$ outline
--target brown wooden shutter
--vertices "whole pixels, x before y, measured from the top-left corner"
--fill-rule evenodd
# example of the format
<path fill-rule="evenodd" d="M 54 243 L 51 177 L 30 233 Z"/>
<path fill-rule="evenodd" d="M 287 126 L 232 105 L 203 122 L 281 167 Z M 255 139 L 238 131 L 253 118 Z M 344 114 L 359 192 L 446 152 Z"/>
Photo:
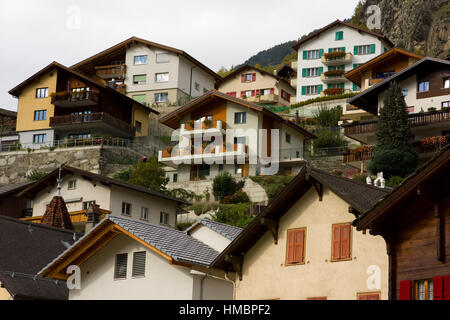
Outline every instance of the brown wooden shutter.
<path fill-rule="evenodd" d="M 294 262 L 294 251 L 295 235 L 295 231 L 288 231 L 287 246 L 287 263 L 290 264 Z"/>
<path fill-rule="evenodd" d="M 337 260 L 340 258 L 341 240 L 340 226 L 333 226 L 332 233 L 332 258 L 333 260 Z"/>
<path fill-rule="evenodd" d="M 303 256 L 304 236 L 304 230 L 299 230 L 295 231 L 294 253 L 294 261 L 295 263 L 299 263 L 303 262 Z"/>
<path fill-rule="evenodd" d="M 241 75 L 241 82 L 244 83 L 245 81 L 245 74 Z"/>
<path fill-rule="evenodd" d="M 256 73 L 253 73 L 252 78 L 253 78 L 253 82 L 257 81 L 256 80 Z"/>
<path fill-rule="evenodd" d="M 351 256 L 350 243 L 351 245 L 351 226 L 349 225 L 342 225 L 340 228 L 341 245 L 340 248 L 340 259 L 349 259 Z"/>

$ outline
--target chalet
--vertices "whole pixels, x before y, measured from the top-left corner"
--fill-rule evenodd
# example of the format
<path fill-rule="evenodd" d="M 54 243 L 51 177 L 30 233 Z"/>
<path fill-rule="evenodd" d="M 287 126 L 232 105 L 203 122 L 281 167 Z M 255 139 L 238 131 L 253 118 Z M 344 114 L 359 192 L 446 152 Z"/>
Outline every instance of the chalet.
<path fill-rule="evenodd" d="M 267 160 L 273 159 L 278 162 L 281 174 L 292 174 L 298 172 L 305 163 L 305 150 L 315 136 L 292 122 L 286 120 L 260 105 L 213 90 L 181 107 L 175 111 L 161 118 L 160 122 L 176 130 L 176 137 L 180 143 L 175 148 L 172 146 L 159 152 L 159 162 L 177 171 L 169 172 L 170 181 L 179 182 L 206 180 L 211 180 L 223 170 L 237 176 L 246 177 L 262 174 L 262 163 L 250 163 L 250 155 L 260 155 Z M 214 141 L 211 149 L 206 140 L 208 134 L 222 137 L 222 142 Z M 262 128 L 267 131 L 267 140 L 263 140 L 259 132 Z M 278 140 L 271 140 L 276 129 L 279 133 Z M 256 135 L 256 139 L 251 139 L 248 132 L 253 130 Z M 279 150 L 275 151 L 272 145 L 278 142 Z M 237 158 L 246 159 L 238 164 Z M 230 165 L 229 158 L 234 159 Z"/>
<path fill-rule="evenodd" d="M 326 300 L 387 299 L 388 265 L 388 258 L 383 237 L 375 237 L 358 232 L 351 225 L 355 217 L 366 212 L 389 194 L 390 190 L 377 188 L 315 169 L 305 167 L 291 183 L 269 205 L 262 213 L 257 216 L 215 260 L 210 268 L 223 270 L 235 276 L 236 300 L 284 299 L 289 300 Z"/>
<path fill-rule="evenodd" d="M 353 222 L 358 230 L 369 230 L 372 235 L 376 237 L 382 236 L 386 242 L 389 259 L 389 299 L 396 300 L 450 300 L 450 197 L 448 193 L 450 189 L 450 146 L 440 153 L 410 176 L 396 189 L 380 203 Z"/>
<path fill-rule="evenodd" d="M 0 216 L 7 216 L 19 219 L 25 216 L 27 216 L 32 208 L 32 201 L 27 199 L 24 197 L 18 197 L 18 194 L 31 185 L 34 182 L 24 182 L 22 183 L 6 185 L 0 187 Z"/>
<path fill-rule="evenodd" d="M 38 272 L 41 277 L 67 280 L 66 267 L 73 265 L 79 266 L 81 270 L 81 289 L 69 291 L 69 300 L 86 300 L 90 299 L 107 300 L 127 300 L 132 299 L 145 300 L 233 300 L 233 284 L 225 278 L 225 274 L 218 270 L 210 270 L 208 267 L 220 252 L 200 240 L 203 232 L 210 231 L 206 240 L 211 243 L 220 243 L 225 235 L 236 237 L 239 233 L 240 229 L 212 222 L 199 223 L 190 233 L 127 218 L 109 215 L 69 248 Z"/>

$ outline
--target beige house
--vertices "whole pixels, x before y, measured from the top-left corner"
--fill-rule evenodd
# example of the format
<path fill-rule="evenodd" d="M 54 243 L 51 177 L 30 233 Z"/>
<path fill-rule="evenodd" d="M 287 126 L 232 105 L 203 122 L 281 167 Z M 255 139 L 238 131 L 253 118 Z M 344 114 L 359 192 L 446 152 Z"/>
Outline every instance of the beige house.
<path fill-rule="evenodd" d="M 351 225 L 355 217 L 367 211 L 390 192 L 385 189 L 380 189 L 314 169 L 304 168 L 291 184 L 231 243 L 212 264 L 211 268 L 223 270 L 236 274 L 235 295 L 237 300 L 258 300 L 271 299 L 294 300 L 323 300 L 388 299 L 388 257 L 385 243 L 383 238 L 357 232 Z"/>
<path fill-rule="evenodd" d="M 289 80 L 249 65 L 245 65 L 226 76 L 219 85 L 218 89 L 219 91 L 236 98 L 240 98 L 249 102 L 263 104 L 289 106 L 291 97 L 295 96 L 297 90 L 291 86 Z"/>
<path fill-rule="evenodd" d="M 78 265 L 81 270 L 81 289 L 69 291 L 69 300 L 127 300 L 131 299 L 142 300 L 231 300 L 233 296 L 233 283 L 226 279 L 223 271 L 212 271 L 207 267 L 219 254 L 217 248 L 210 247 L 209 243 L 220 243 L 223 238 L 231 237 L 228 244 L 240 233 L 241 229 L 209 221 L 199 222 L 188 231 L 184 232 L 122 217 L 108 216 L 82 238 L 59 256 L 39 272 L 43 277 L 61 279 L 67 279 L 66 268 L 71 265 Z M 200 240 L 201 236 L 194 235 L 210 231 L 206 243 Z"/>
<path fill-rule="evenodd" d="M 111 212 L 116 215 L 122 215 L 136 220 L 140 220 L 155 224 L 176 227 L 177 223 L 177 215 L 179 211 L 179 205 L 184 203 L 182 200 L 176 199 L 164 194 L 152 191 L 146 188 L 126 183 L 100 175 L 63 165 L 61 173 L 62 177 L 61 192 L 69 212 L 74 213 L 87 210 L 92 203 L 98 205 L 102 209 Z M 33 201 L 32 213 L 32 217 L 39 217 L 43 215 L 48 205 L 57 191 L 57 185 L 56 183 L 60 169 L 56 169 L 43 178 L 22 191 L 18 196 L 24 196 Z"/>

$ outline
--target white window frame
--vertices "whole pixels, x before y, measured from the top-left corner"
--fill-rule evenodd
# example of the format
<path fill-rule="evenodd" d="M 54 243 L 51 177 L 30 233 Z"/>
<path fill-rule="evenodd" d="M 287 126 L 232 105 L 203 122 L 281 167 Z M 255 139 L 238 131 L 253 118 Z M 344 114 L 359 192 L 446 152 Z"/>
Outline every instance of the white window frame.
<path fill-rule="evenodd" d="M 76 188 L 76 182 L 78 181 L 74 180 L 70 180 L 68 183 L 68 190 L 75 190 Z"/>
<path fill-rule="evenodd" d="M 164 225 L 166 226 L 170 225 L 169 222 L 170 218 L 170 214 L 165 212 L 161 212 L 160 215 L 160 225 Z"/>
<path fill-rule="evenodd" d="M 306 86 L 306 90 L 305 95 L 318 95 L 319 90 L 319 86 L 317 85 L 314 85 L 310 86 Z"/>
<path fill-rule="evenodd" d="M 165 83 L 169 82 L 170 78 L 169 76 L 169 72 L 166 72 L 162 73 L 156 73 L 155 76 L 155 82 L 158 83 Z M 166 78 L 167 76 L 167 80 L 165 80 Z M 165 77 L 160 77 L 163 76 Z"/>
<path fill-rule="evenodd" d="M 370 44 L 368 45 L 362 45 L 358 46 L 358 55 L 367 55 L 371 54 L 371 46 Z"/>
<path fill-rule="evenodd" d="M 148 64 L 148 55 L 138 55 L 134 56 L 134 65 L 144 65 Z M 139 62 L 141 61 L 140 59 L 138 63 L 136 63 L 136 58 L 143 58 L 141 57 L 145 57 L 145 62 Z"/>
<path fill-rule="evenodd" d="M 320 59 L 320 49 L 315 49 L 317 50 L 307 50 L 307 55 L 306 60 L 313 60 Z"/>
<path fill-rule="evenodd" d="M 48 98 L 48 91 L 49 91 L 48 87 L 44 87 L 46 88 L 38 88 L 36 89 L 35 98 L 37 99 Z"/>
<path fill-rule="evenodd" d="M 156 93 L 154 94 L 155 102 L 160 103 L 164 103 L 168 101 L 168 92 L 159 92 L 161 93 Z M 161 98 L 163 95 L 167 97 L 165 100 L 162 100 Z"/>
<path fill-rule="evenodd" d="M 141 207 L 141 220 L 148 221 L 149 219 L 149 209 L 145 207 Z"/>
<path fill-rule="evenodd" d="M 132 204 L 131 206 L 131 204 L 126 202 L 122 202 L 122 207 L 121 211 L 123 216 L 130 217 L 132 216 L 131 211 Z"/>
<path fill-rule="evenodd" d="M 116 254 L 115 258 L 114 275 L 114 280 L 126 280 L 128 275 L 128 253 L 124 253 L 120 254 Z M 118 261 L 119 256 L 124 256 L 126 257 L 125 264 L 125 275 L 122 277 L 117 277 L 118 269 L 119 268 Z"/>
<path fill-rule="evenodd" d="M 146 85 L 147 83 L 147 75 L 145 74 L 140 74 L 136 75 L 133 75 L 133 84 L 136 85 Z M 137 76 L 145 76 L 145 80 L 141 81 L 135 81 L 135 77 Z"/>

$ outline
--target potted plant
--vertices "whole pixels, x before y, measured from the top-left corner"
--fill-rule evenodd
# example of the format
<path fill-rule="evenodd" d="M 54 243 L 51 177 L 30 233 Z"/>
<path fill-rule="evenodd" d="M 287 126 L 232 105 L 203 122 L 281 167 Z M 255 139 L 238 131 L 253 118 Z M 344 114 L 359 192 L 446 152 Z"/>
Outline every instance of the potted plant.
<path fill-rule="evenodd" d="M 188 120 L 185 125 L 186 126 L 186 130 L 193 130 L 194 128 L 194 121 L 192 120 Z"/>
<path fill-rule="evenodd" d="M 208 119 L 205 119 L 203 123 L 204 123 L 204 124 L 207 129 L 211 127 L 212 123 L 212 120 Z"/>

